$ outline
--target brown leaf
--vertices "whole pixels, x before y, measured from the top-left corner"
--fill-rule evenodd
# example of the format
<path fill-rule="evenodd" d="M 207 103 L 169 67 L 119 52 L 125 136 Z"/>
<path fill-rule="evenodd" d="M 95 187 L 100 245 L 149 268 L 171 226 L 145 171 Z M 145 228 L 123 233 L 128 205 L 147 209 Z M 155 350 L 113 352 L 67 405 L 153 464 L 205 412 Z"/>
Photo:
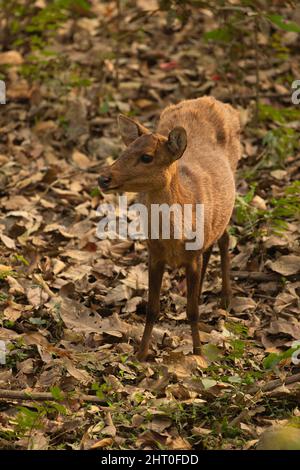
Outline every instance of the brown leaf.
<path fill-rule="evenodd" d="M 78 302 L 74 300 L 63 297 L 60 297 L 52 300 L 50 305 L 52 305 L 55 309 L 55 305 L 59 304 L 60 308 L 59 312 L 61 317 L 63 321 L 67 327 L 76 331 L 85 333 L 100 332 L 102 324 L 102 320 L 100 316 L 92 314 L 90 310 L 86 307 Z"/>
<path fill-rule="evenodd" d="M 20 318 L 22 314 L 23 306 L 12 301 L 10 301 L 9 304 L 4 310 L 3 314 L 5 319 L 9 320 L 14 322 Z"/>
<path fill-rule="evenodd" d="M 128 276 L 123 280 L 122 279 L 122 283 L 131 288 L 135 290 L 146 289 L 148 288 L 148 271 L 142 265 L 138 265 L 130 268 L 128 272 Z"/>
<path fill-rule="evenodd" d="M 178 436 L 174 438 L 172 437 L 168 437 L 166 443 L 166 447 L 167 445 L 168 449 L 175 450 L 191 450 L 192 447 L 191 446 L 186 439 L 183 438 L 179 436 Z"/>
<path fill-rule="evenodd" d="M 26 359 L 25 361 L 19 362 L 17 366 L 18 370 L 25 374 L 32 374 L 34 370 L 34 363 L 33 359 Z"/>
<path fill-rule="evenodd" d="M 248 310 L 252 310 L 256 308 L 256 302 L 250 297 L 243 297 L 235 296 L 232 300 L 232 304 L 231 306 L 234 311 L 238 313 L 241 313 Z"/>
<path fill-rule="evenodd" d="M 109 291 L 108 292 L 105 298 L 106 305 L 107 304 L 112 304 L 120 301 L 129 299 L 131 296 L 131 291 L 127 286 L 123 284 L 119 284 L 119 285 Z"/>
<path fill-rule="evenodd" d="M 27 291 L 27 297 L 30 304 L 36 307 L 40 305 L 42 305 L 47 301 L 49 297 L 47 293 L 39 286 L 32 286 L 34 287 L 30 287 Z"/>
<path fill-rule="evenodd" d="M 10 288 L 9 289 L 9 293 L 12 294 L 23 294 L 25 293 L 25 289 L 24 288 L 15 278 L 11 276 L 7 276 L 6 280 L 9 284 Z"/>
<path fill-rule="evenodd" d="M 111 438 L 105 438 L 98 441 L 91 445 L 90 449 L 92 450 L 109 447 L 110 446 L 113 444 L 113 439 Z"/>
<path fill-rule="evenodd" d="M 76 368 L 70 359 L 65 358 L 64 361 L 64 365 L 69 374 L 73 377 L 79 382 L 85 385 L 90 384 L 93 380 L 86 370 Z"/>
<path fill-rule="evenodd" d="M 161 434 L 166 429 L 170 427 L 172 423 L 172 421 L 170 418 L 163 416 L 155 416 L 151 422 L 147 425 L 147 428 L 153 431 L 157 432 Z"/>
<path fill-rule="evenodd" d="M 3 234 L 0 234 L 0 238 L 3 243 L 7 248 L 15 250 L 16 249 L 15 242 L 14 240 L 7 236 Z"/>
<path fill-rule="evenodd" d="M 300 322 L 294 321 L 278 320 L 276 320 L 271 322 L 270 326 L 267 330 L 269 333 L 274 334 L 278 334 L 282 333 L 290 335 L 292 338 L 296 339 L 300 339 Z"/>
<path fill-rule="evenodd" d="M 208 435 L 212 433 L 212 430 L 200 427 L 193 427 L 192 431 L 193 433 L 194 434 L 202 436 Z"/>
<path fill-rule="evenodd" d="M 12 50 L 10 51 L 0 53 L 0 65 L 19 65 L 23 63 L 24 62 L 23 58 L 19 52 L 17 51 Z"/>
<path fill-rule="evenodd" d="M 28 443 L 28 450 L 47 450 L 49 446 L 49 437 L 45 435 L 43 431 L 35 429 L 32 429 L 30 433 L 30 437 Z"/>
<path fill-rule="evenodd" d="M 277 259 L 276 261 L 272 262 L 270 261 L 266 263 L 266 266 L 271 268 L 274 271 L 284 276 L 294 275 L 295 274 L 299 272 L 300 272 L 300 256 L 292 255 L 284 255 Z"/>
<path fill-rule="evenodd" d="M 78 151 L 74 151 L 72 155 L 72 158 L 75 164 L 81 169 L 85 169 L 89 168 L 93 164 L 86 155 Z"/>

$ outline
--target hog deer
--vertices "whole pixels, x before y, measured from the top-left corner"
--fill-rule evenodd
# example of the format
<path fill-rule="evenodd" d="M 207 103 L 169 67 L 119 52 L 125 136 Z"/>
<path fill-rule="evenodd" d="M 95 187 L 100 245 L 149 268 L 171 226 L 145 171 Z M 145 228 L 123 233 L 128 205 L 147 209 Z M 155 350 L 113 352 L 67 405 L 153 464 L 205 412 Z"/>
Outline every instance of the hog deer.
<path fill-rule="evenodd" d="M 204 233 L 203 246 L 197 250 L 187 250 L 184 237 L 180 239 L 148 239 L 149 265 L 149 291 L 146 323 L 138 354 L 139 360 L 144 360 L 148 354 L 151 332 L 160 312 L 160 291 L 165 264 L 175 268 L 184 266 L 186 270 L 187 296 L 187 317 L 191 327 L 194 354 L 201 354 L 201 345 L 198 326 L 198 300 L 201 293 L 204 277 L 214 243 L 218 241 L 221 257 L 222 285 L 222 307 L 229 306 L 231 295 L 229 272 L 229 239 L 227 228 L 234 206 L 235 196 L 235 186 L 234 175 L 240 155 L 240 128 L 238 112 L 229 105 L 207 96 L 201 98 L 183 101 L 176 105 L 169 106 L 162 112 L 156 132 L 151 132 L 140 123 L 123 115 L 118 116 L 119 128 L 123 140 L 127 148 L 124 152 L 99 178 L 100 188 L 105 192 L 116 191 L 121 192 L 126 191 L 139 193 L 140 201 L 146 205 L 149 214 L 153 204 L 180 204 L 204 205 Z"/>

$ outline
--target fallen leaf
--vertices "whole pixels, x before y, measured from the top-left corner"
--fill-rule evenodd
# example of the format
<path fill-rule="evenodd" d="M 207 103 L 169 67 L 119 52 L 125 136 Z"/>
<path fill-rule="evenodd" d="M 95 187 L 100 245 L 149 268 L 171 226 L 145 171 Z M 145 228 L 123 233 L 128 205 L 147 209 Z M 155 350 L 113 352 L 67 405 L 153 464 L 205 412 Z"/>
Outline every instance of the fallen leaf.
<path fill-rule="evenodd" d="M 88 168 L 93 164 L 88 157 L 84 154 L 78 151 L 74 151 L 72 155 L 72 158 L 74 162 L 79 168 L 84 170 Z"/>
<path fill-rule="evenodd" d="M 113 439 L 111 438 L 104 438 L 99 441 L 95 442 L 90 448 L 92 450 L 109 447 L 110 446 L 113 444 Z"/>
<path fill-rule="evenodd" d="M 41 305 L 45 303 L 48 299 L 49 297 L 47 293 L 39 286 L 32 286 L 34 287 L 30 287 L 27 291 L 27 297 L 30 304 L 36 307 Z"/>
<path fill-rule="evenodd" d="M 300 256 L 292 255 L 283 255 L 273 262 L 269 260 L 266 264 L 266 266 L 270 268 L 274 271 L 284 276 L 294 275 L 295 274 L 299 272 L 300 272 Z"/>
<path fill-rule="evenodd" d="M 49 437 L 45 435 L 43 431 L 37 429 L 33 429 L 30 434 L 29 440 L 28 443 L 28 450 L 48 450 L 49 444 Z"/>
<path fill-rule="evenodd" d="M 19 52 L 17 51 L 12 50 L 10 51 L 0 53 L 0 65 L 20 65 L 24 62 L 23 58 Z"/>
<path fill-rule="evenodd" d="M 256 308 L 256 302 L 250 297 L 246 297 L 234 296 L 232 300 L 231 306 L 233 310 L 237 313 L 243 313 L 243 312 L 248 310 L 252 310 Z"/>
<path fill-rule="evenodd" d="M 0 234 L 0 238 L 3 243 L 7 248 L 15 250 L 16 248 L 15 241 L 9 237 L 3 234 Z"/>

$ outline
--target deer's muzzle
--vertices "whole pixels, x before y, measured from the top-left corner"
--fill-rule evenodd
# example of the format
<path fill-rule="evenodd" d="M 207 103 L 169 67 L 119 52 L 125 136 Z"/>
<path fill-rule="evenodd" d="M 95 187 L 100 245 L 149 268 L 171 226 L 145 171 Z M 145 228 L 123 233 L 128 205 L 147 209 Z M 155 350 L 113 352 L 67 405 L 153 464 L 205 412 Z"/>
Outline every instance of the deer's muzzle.
<path fill-rule="evenodd" d="M 101 175 L 98 180 L 98 183 L 101 189 L 108 189 L 112 179 L 111 176 L 105 175 Z"/>

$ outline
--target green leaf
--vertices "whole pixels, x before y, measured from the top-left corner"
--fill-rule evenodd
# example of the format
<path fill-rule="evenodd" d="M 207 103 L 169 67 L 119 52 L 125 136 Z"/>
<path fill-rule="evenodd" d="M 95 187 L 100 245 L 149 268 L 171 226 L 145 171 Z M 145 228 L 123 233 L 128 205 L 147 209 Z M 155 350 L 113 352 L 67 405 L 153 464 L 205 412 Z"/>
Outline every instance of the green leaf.
<path fill-rule="evenodd" d="M 206 390 L 216 385 L 217 383 L 218 382 L 213 379 L 206 378 L 202 378 L 201 381 L 205 390 Z"/>
<path fill-rule="evenodd" d="M 234 339 L 230 341 L 232 348 L 231 356 L 235 358 L 239 358 L 243 356 L 245 348 L 245 344 L 242 340 Z"/>
<path fill-rule="evenodd" d="M 232 376 L 228 378 L 228 382 L 233 383 L 241 383 L 242 381 L 241 377 L 234 375 L 236 376 Z"/>
<path fill-rule="evenodd" d="M 61 401 L 63 401 L 65 397 L 64 398 L 64 393 L 62 392 L 58 386 L 52 386 L 54 387 L 50 387 L 50 391 L 54 399 Z"/>
<path fill-rule="evenodd" d="M 39 317 L 31 317 L 29 320 L 31 324 L 37 325 L 40 326 L 47 324 L 47 321 L 46 320 Z"/>
<path fill-rule="evenodd" d="M 267 15 L 267 18 L 274 24 L 281 29 L 285 31 L 292 32 L 300 32 L 300 25 L 294 22 L 286 22 L 286 20 L 280 15 L 274 14 L 272 15 Z"/>
<path fill-rule="evenodd" d="M 228 42 L 232 39 L 232 35 L 229 28 L 228 27 L 226 28 L 220 28 L 207 32 L 203 34 L 203 38 L 208 41 L 208 40 L 212 40 L 219 41 Z"/>
<path fill-rule="evenodd" d="M 52 401 L 51 406 L 51 410 L 54 410 L 58 412 L 59 414 L 66 415 L 67 413 L 66 407 L 58 403 L 53 403 Z"/>
<path fill-rule="evenodd" d="M 91 189 L 90 194 L 91 197 L 95 197 L 100 195 L 101 193 L 99 188 L 97 187 L 95 187 Z"/>
<path fill-rule="evenodd" d="M 202 349 L 203 351 L 204 356 L 210 361 L 216 361 L 221 355 L 222 354 L 220 350 L 216 345 L 209 343 L 207 344 L 205 344 Z"/>
<path fill-rule="evenodd" d="M 29 266 L 30 263 L 25 259 L 23 255 L 18 254 L 14 254 L 15 259 L 24 264 L 25 266 Z"/>
<path fill-rule="evenodd" d="M 108 113 L 110 108 L 109 106 L 109 102 L 105 100 L 101 105 L 99 109 L 99 113 L 104 114 Z"/>
<path fill-rule="evenodd" d="M 281 358 L 281 356 L 275 353 L 271 353 L 263 360 L 263 364 L 264 368 L 269 369 L 270 369 L 274 367 L 280 362 Z"/>

